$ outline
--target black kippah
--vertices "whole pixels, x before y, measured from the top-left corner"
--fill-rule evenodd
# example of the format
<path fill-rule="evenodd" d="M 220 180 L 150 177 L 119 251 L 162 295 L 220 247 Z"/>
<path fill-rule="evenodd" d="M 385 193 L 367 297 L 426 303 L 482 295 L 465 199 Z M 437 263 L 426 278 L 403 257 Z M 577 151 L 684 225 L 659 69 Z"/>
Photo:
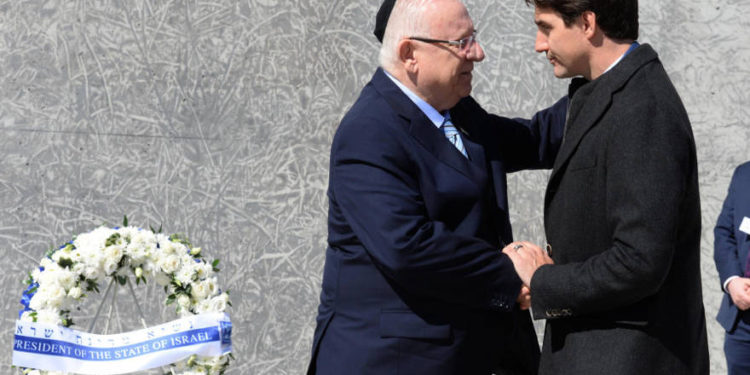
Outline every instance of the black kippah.
<path fill-rule="evenodd" d="M 383 37 L 389 17 L 396 0 L 384 0 L 377 14 L 376 19 L 375 28 L 373 33 L 382 44 Z"/>

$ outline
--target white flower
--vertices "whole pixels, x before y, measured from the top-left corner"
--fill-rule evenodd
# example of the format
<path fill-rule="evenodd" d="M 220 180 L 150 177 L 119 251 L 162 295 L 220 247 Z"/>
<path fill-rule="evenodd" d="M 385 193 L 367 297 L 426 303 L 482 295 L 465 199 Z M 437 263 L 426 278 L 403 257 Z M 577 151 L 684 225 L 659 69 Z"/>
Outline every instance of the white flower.
<path fill-rule="evenodd" d="M 42 310 L 37 310 L 37 322 L 41 323 L 45 323 L 57 325 L 62 325 L 62 320 L 59 314 L 59 310 L 53 310 L 44 309 Z"/>
<path fill-rule="evenodd" d="M 138 265 L 144 263 L 151 254 L 155 251 L 157 242 L 156 243 L 156 238 L 153 233 L 149 231 L 141 230 L 134 235 L 126 251 L 128 255 L 132 260 L 132 263 Z"/>
<path fill-rule="evenodd" d="M 210 278 L 193 284 L 191 292 L 192 297 L 197 301 L 205 299 L 215 294 L 216 290 L 216 284 L 214 278 Z"/>
<path fill-rule="evenodd" d="M 41 260 L 40 265 L 42 267 L 46 270 L 54 266 L 57 266 L 56 262 L 46 257 Z"/>
<path fill-rule="evenodd" d="M 100 267 L 96 266 L 86 266 L 83 271 L 82 273 L 86 279 L 95 280 L 99 280 L 97 279 L 103 278 L 104 274 L 103 273 L 104 270 Z"/>
<path fill-rule="evenodd" d="M 159 245 L 161 249 L 161 253 L 165 256 L 177 255 L 181 255 L 187 252 L 185 246 L 179 243 L 173 242 L 168 239 L 165 241 L 159 241 Z"/>
<path fill-rule="evenodd" d="M 57 308 L 61 307 L 67 294 L 63 288 L 56 285 L 44 284 L 40 284 L 40 286 L 36 293 L 31 299 L 29 307 L 34 310 L 40 310 L 48 307 Z"/>
<path fill-rule="evenodd" d="M 57 275 L 57 281 L 60 286 L 66 290 L 69 290 L 75 286 L 76 278 L 77 280 L 77 275 L 73 272 L 69 270 L 60 270 Z"/>
<path fill-rule="evenodd" d="M 201 300 L 195 305 L 194 309 L 197 314 L 200 314 L 212 312 L 211 309 L 211 300 Z"/>
<path fill-rule="evenodd" d="M 124 254 L 124 245 L 112 245 L 104 248 L 104 257 L 106 261 L 112 261 L 118 263 L 121 259 Z"/>
<path fill-rule="evenodd" d="M 81 288 L 76 286 L 76 287 L 71 288 L 68 292 L 68 297 L 78 300 L 83 294 L 83 292 Z"/>
<path fill-rule="evenodd" d="M 103 264 L 103 270 L 105 275 L 112 275 L 118 268 L 118 263 L 112 260 L 105 260 Z"/>
<path fill-rule="evenodd" d="M 204 368 L 208 367 L 210 370 L 209 374 L 219 374 L 228 362 L 228 356 L 224 355 L 223 356 L 211 357 L 198 357 L 195 362 L 195 366 L 198 368 Z"/>
<path fill-rule="evenodd" d="M 195 273 L 193 265 L 188 263 L 175 273 L 175 277 L 178 281 L 184 285 L 186 285 L 192 282 L 192 278 Z"/>
<path fill-rule="evenodd" d="M 177 297 L 177 302 L 180 307 L 185 310 L 189 310 L 191 303 L 191 298 L 184 294 L 180 294 L 178 298 Z"/>
<path fill-rule="evenodd" d="M 178 270 L 180 263 L 180 257 L 175 254 L 173 254 L 162 258 L 157 261 L 157 263 L 166 274 L 171 274 Z"/>
<path fill-rule="evenodd" d="M 221 312 L 225 311 L 228 301 L 228 296 L 225 292 L 215 297 L 210 300 L 208 310 L 210 312 Z"/>
<path fill-rule="evenodd" d="M 122 227 L 118 229 L 117 228 L 117 233 L 119 233 L 122 239 L 126 242 L 130 242 L 138 233 L 142 231 L 139 228 L 131 226 L 127 226 L 129 227 Z"/>
<path fill-rule="evenodd" d="M 212 265 L 204 262 L 200 262 L 202 263 L 196 263 L 194 267 L 195 270 L 198 276 L 198 279 L 204 279 L 209 276 L 213 273 L 213 269 Z"/>
<path fill-rule="evenodd" d="M 31 275 L 32 279 L 37 281 L 40 279 L 42 272 L 38 267 L 31 272 Z"/>
<path fill-rule="evenodd" d="M 106 241 L 110 236 L 116 232 L 114 229 L 105 227 L 100 227 L 90 232 L 79 236 L 73 241 L 74 246 L 78 249 L 99 249 L 103 247 Z"/>
<path fill-rule="evenodd" d="M 45 307 L 46 307 L 46 300 L 45 296 L 40 293 L 38 289 L 37 291 L 31 299 L 29 303 L 29 307 L 33 310 L 39 310 Z"/>

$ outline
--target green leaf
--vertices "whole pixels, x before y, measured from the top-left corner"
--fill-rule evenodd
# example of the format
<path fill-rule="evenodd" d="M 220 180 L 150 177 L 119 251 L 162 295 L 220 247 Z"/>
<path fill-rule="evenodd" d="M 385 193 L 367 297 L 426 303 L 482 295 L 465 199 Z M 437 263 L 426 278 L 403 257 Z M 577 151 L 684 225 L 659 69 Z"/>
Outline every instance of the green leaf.
<path fill-rule="evenodd" d="M 118 239 L 120 238 L 120 234 L 118 233 L 114 233 L 106 240 L 105 244 L 105 248 L 106 246 L 110 246 L 116 244 Z"/>
<path fill-rule="evenodd" d="M 85 290 L 88 291 L 96 291 L 98 294 L 99 292 L 98 284 L 96 280 L 87 279 L 85 282 L 86 282 L 86 285 Z"/>
<path fill-rule="evenodd" d="M 127 282 L 127 277 L 125 276 L 121 276 L 117 275 L 119 276 L 115 276 L 116 279 L 119 284 L 124 286 Z"/>
<path fill-rule="evenodd" d="M 123 227 L 127 227 L 128 225 L 128 219 L 126 215 L 124 215 L 123 222 Z"/>
<path fill-rule="evenodd" d="M 63 268 L 71 268 L 72 264 L 73 266 L 73 261 L 69 258 L 61 257 L 58 262 L 58 265 Z"/>
<path fill-rule="evenodd" d="M 188 248 L 192 248 L 192 245 L 188 239 L 184 237 L 180 234 L 175 233 L 175 234 L 170 235 L 169 238 L 170 241 L 182 244 L 188 247 Z"/>
<path fill-rule="evenodd" d="M 175 294 L 171 294 L 167 297 L 166 304 L 167 305 L 169 305 L 175 302 L 176 298 L 176 296 Z"/>

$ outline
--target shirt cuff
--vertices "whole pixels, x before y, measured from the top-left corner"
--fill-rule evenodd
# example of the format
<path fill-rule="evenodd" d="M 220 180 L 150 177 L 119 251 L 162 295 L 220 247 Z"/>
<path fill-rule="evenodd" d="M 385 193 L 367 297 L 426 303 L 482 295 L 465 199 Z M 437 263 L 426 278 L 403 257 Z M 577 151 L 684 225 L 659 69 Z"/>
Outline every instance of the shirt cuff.
<path fill-rule="evenodd" d="M 734 275 L 736 276 L 731 276 L 724 281 L 723 286 L 723 291 L 728 293 L 727 288 L 730 281 L 736 278 L 739 278 L 739 276 L 738 276 Z"/>

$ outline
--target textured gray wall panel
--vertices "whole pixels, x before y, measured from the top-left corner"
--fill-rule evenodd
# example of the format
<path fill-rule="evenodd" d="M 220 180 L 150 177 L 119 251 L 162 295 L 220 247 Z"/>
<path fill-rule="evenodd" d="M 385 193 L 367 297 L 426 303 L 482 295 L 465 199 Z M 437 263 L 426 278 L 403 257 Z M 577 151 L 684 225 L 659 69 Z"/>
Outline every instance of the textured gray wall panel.
<path fill-rule="evenodd" d="M 328 157 L 331 137 L 338 123 L 376 67 L 378 44 L 371 32 L 379 1 L 269 0 L 118 0 L 0 0 L 0 255 L 3 317 L 0 329 L 0 372 L 9 374 L 12 336 L 23 280 L 46 250 L 102 223 L 117 225 L 126 214 L 132 223 L 183 233 L 222 262 L 221 285 L 232 292 L 235 356 L 231 374 L 302 374 L 308 360 L 321 277 L 326 232 Z M 734 166 L 750 158 L 750 108 L 750 45 L 747 34 L 750 3 L 743 0 L 687 0 L 679 2 L 641 2 L 641 40 L 656 47 L 691 116 L 698 146 L 703 209 L 703 276 L 713 374 L 726 373 L 722 349 L 723 332 L 713 320 L 721 295 L 712 257 L 713 228 Z M 546 60 L 533 52 L 535 32 L 531 11 L 522 0 L 467 1 L 488 59 L 476 67 L 474 96 L 489 110 L 511 116 L 528 116 L 565 93 L 565 82 L 555 79 Z M 515 237 L 543 243 L 542 206 L 548 171 L 520 172 L 509 179 Z M 162 294 L 148 288 L 138 292 L 151 303 L 147 310 L 154 323 L 171 319 L 170 309 L 160 306 Z M 81 322 L 91 317 L 90 306 L 79 313 Z"/>

